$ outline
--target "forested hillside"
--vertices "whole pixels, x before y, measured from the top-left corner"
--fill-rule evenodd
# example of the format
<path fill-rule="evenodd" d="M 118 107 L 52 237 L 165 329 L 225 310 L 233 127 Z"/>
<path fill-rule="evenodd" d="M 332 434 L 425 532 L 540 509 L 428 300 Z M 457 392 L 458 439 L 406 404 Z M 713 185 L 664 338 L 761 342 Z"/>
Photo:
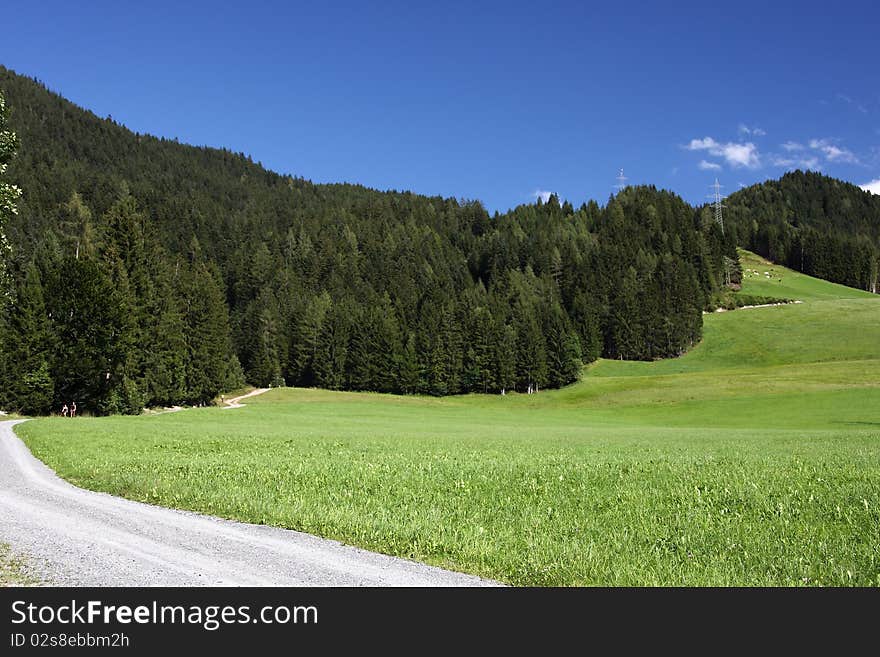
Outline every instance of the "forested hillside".
<path fill-rule="evenodd" d="M 555 198 L 490 216 L 479 202 L 371 190 L 355 185 L 321 185 L 268 171 L 245 155 L 141 135 L 77 107 L 35 82 L 0 67 L 0 85 L 19 144 L 6 176 L 24 190 L 17 215 L 7 221 L 13 289 L 1 316 L 0 407 L 43 413 L 73 399 L 92 413 L 137 412 L 145 405 L 208 402 L 219 393 L 243 384 L 304 386 L 439 395 L 562 386 L 576 379 L 582 364 L 599 357 L 650 359 L 680 355 L 700 338 L 703 308 L 736 271 L 735 241 L 674 194 L 651 187 L 628 187 L 602 207 L 594 201 L 576 208 Z"/>
<path fill-rule="evenodd" d="M 780 180 L 773 180 L 741 189 L 729 197 L 726 224 L 734 231 L 739 244 L 772 260 L 807 274 L 831 281 L 874 292 L 878 292 L 878 262 L 880 258 L 880 198 L 851 184 L 816 173 L 798 171 L 785 174 Z"/>

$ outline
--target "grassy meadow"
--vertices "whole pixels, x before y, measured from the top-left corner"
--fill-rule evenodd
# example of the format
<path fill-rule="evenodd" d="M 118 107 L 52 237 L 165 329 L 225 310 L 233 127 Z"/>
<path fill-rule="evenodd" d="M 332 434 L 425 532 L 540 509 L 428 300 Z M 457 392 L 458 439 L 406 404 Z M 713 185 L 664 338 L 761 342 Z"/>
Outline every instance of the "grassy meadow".
<path fill-rule="evenodd" d="M 744 294 L 798 299 L 804 303 L 707 314 L 703 342 L 682 358 L 648 363 L 601 360 L 585 369 L 579 384 L 534 395 L 474 395 L 441 399 L 280 388 L 248 400 L 242 409 L 195 409 L 153 416 L 32 420 L 16 428 L 35 454 L 75 484 L 152 503 L 302 530 L 367 548 L 522 585 L 880 585 L 880 297 L 806 277 L 743 252 Z"/>

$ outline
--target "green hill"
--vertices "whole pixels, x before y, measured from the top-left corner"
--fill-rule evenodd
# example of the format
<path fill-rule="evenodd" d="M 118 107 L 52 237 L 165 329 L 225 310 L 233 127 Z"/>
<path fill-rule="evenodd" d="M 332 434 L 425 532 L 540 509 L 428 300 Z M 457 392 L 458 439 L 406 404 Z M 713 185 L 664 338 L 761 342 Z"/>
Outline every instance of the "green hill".
<path fill-rule="evenodd" d="M 645 186 L 627 188 L 602 207 L 593 201 L 577 208 L 554 197 L 491 216 L 479 202 L 367 189 L 356 185 L 322 185 L 269 171 L 245 155 L 138 134 L 75 105 L 36 82 L 0 67 L 0 89 L 6 96 L 20 144 L 6 176 L 24 189 L 19 211 L 4 227 L 12 247 L 13 301 L 0 315 L 0 405 L 8 409 L 44 414 L 74 400 L 91 413 L 136 413 L 146 406 L 203 403 L 244 383 L 439 395 L 564 386 L 576 379 L 581 366 L 600 356 L 649 359 L 681 355 L 701 339 L 702 313 L 735 268 L 735 244 L 674 193 Z"/>
<path fill-rule="evenodd" d="M 727 199 L 726 225 L 736 236 L 738 244 L 774 261 L 813 276 L 877 293 L 880 267 L 880 198 L 852 184 L 814 172 L 796 171 L 784 174 L 779 180 L 771 180 L 738 190 Z"/>
<path fill-rule="evenodd" d="M 368 548 L 527 585 L 880 585 L 880 297 L 804 276 L 744 252 L 743 267 L 761 274 L 743 278 L 743 294 L 791 295 L 804 303 L 706 314 L 704 342 L 680 358 L 654 362 L 601 360 L 585 369 L 578 384 L 537 394 L 479 395 L 439 398 L 284 388 L 253 398 L 240 410 L 198 409 L 153 417 L 35 420 L 19 429 L 37 455 L 74 483 L 145 501 L 304 530 Z"/>
<path fill-rule="evenodd" d="M 742 252 L 743 294 L 791 298 L 803 302 L 767 308 L 742 309 L 706 316 L 703 343 L 681 358 L 648 363 L 602 360 L 591 366 L 579 384 L 553 394 L 566 403 L 582 403 L 600 408 L 628 406 L 628 419 L 679 426 L 737 426 L 798 428 L 880 422 L 880 407 L 867 402 L 875 398 L 880 379 L 880 335 L 876 328 L 880 319 L 880 300 L 876 295 L 809 277 L 773 264 L 749 252 Z"/>

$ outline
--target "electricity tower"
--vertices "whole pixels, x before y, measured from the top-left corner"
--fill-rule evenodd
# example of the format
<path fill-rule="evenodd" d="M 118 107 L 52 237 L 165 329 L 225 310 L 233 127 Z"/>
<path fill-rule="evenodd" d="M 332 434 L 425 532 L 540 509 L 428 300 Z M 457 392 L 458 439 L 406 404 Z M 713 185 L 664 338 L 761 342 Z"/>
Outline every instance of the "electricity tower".
<path fill-rule="evenodd" d="M 714 215 L 715 221 L 721 226 L 722 236 L 724 233 L 724 225 L 723 221 L 722 208 L 726 207 L 722 202 L 725 197 L 721 195 L 721 189 L 723 186 L 719 184 L 717 177 L 714 184 L 710 186 L 714 193 L 708 197 L 713 200 L 714 210 Z"/>

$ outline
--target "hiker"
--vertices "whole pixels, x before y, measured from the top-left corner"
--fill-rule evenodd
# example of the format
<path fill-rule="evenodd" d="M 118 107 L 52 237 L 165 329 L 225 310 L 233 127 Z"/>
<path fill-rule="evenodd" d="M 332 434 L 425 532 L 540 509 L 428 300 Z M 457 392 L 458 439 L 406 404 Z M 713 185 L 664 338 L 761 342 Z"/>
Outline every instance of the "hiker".
<path fill-rule="evenodd" d="M 70 408 L 70 417 L 75 417 L 77 408 L 76 403 L 77 402 L 73 401 Z"/>
<path fill-rule="evenodd" d="M 67 404 L 65 403 L 61 409 L 61 413 L 63 417 L 67 417 L 68 415 L 69 410 Z"/>

